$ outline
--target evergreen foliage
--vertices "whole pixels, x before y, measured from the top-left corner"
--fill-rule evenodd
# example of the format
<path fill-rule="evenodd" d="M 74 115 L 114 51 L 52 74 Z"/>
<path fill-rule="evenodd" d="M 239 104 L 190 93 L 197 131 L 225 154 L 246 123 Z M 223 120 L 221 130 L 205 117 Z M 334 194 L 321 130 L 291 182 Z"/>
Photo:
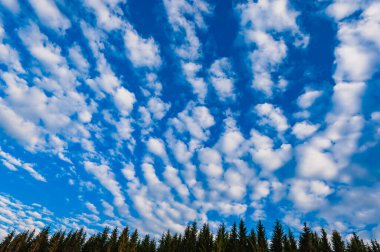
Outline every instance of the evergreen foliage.
<path fill-rule="evenodd" d="M 346 244 L 338 231 L 332 231 L 331 240 L 325 229 L 321 229 L 320 234 L 311 231 L 310 227 L 305 223 L 297 241 L 290 229 L 285 233 L 280 222 L 276 220 L 269 245 L 264 226 L 260 221 L 255 228 L 248 232 L 247 227 L 242 219 L 238 224 L 234 223 L 229 229 L 222 223 L 213 234 L 209 224 L 204 224 L 199 230 L 195 221 L 187 226 L 182 234 L 174 234 L 169 231 L 162 234 L 161 238 L 155 239 L 147 234 L 142 235 L 135 229 L 132 233 L 127 226 L 121 232 L 116 228 L 112 230 L 106 228 L 101 232 L 87 236 L 84 229 L 74 230 L 68 233 L 61 231 L 51 233 L 48 227 L 38 232 L 32 231 L 26 231 L 19 233 L 12 231 L 4 237 L 0 244 L 0 252 L 98 252 L 269 252 L 312 252 L 316 251 L 327 252 L 380 252 L 380 244 L 375 240 L 366 242 L 354 232 Z"/>

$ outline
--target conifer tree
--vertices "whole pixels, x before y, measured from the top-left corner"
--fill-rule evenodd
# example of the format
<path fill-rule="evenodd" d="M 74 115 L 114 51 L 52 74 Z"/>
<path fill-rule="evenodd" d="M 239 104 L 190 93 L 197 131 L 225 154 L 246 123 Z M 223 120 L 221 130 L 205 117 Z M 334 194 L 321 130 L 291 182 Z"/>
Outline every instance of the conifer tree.
<path fill-rule="evenodd" d="M 239 249 L 240 252 L 245 252 L 249 250 L 248 247 L 247 233 L 247 229 L 243 220 L 244 219 L 241 219 L 239 225 L 238 235 Z"/>
<path fill-rule="evenodd" d="M 129 242 L 127 251 L 130 252 L 137 252 L 138 243 L 139 241 L 139 236 L 138 231 L 136 228 L 135 230 L 132 234 L 130 238 L 130 242 Z"/>
<path fill-rule="evenodd" d="M 267 241 L 265 229 L 261 221 L 259 221 L 257 225 L 257 238 L 258 252 L 267 252 L 268 250 L 268 241 Z"/>
<path fill-rule="evenodd" d="M 297 243 L 291 230 L 289 228 L 288 230 L 288 234 L 284 236 L 284 252 L 296 252 L 298 250 L 297 245 Z"/>
<path fill-rule="evenodd" d="M 369 245 L 369 252 L 380 252 L 380 244 L 375 240 L 371 240 L 371 241 Z"/>
<path fill-rule="evenodd" d="M 321 230 L 320 248 L 319 250 L 322 252 L 332 252 L 331 245 L 330 247 L 330 242 L 329 242 L 327 233 L 323 227 Z"/>
<path fill-rule="evenodd" d="M 118 229 L 116 228 L 114 228 L 108 241 L 107 242 L 106 247 L 106 251 L 109 252 L 117 251 L 117 247 L 118 233 Z"/>
<path fill-rule="evenodd" d="M 39 234 L 35 237 L 31 243 L 30 247 L 28 250 L 28 251 L 33 252 L 47 252 L 49 248 L 49 228 L 43 228 L 45 229 L 41 230 Z"/>
<path fill-rule="evenodd" d="M 239 250 L 239 246 L 238 248 L 239 242 L 238 244 L 238 239 L 237 226 L 235 221 L 232 226 L 231 230 L 229 234 L 228 244 L 227 249 L 227 251 L 236 252 L 240 251 Z"/>
<path fill-rule="evenodd" d="M 277 220 L 275 224 L 272 236 L 270 247 L 270 251 L 273 252 L 283 252 L 283 242 L 284 234 L 283 229 L 281 223 Z"/>
<path fill-rule="evenodd" d="M 0 244 L 0 252 L 4 252 L 8 250 L 7 249 L 11 242 L 14 237 L 15 233 L 15 231 L 14 230 L 7 234 L 7 235 L 4 239 Z"/>
<path fill-rule="evenodd" d="M 349 252 L 366 252 L 366 247 L 362 239 L 359 238 L 356 233 L 353 233 L 353 234 L 350 239 L 349 243 L 348 243 L 346 251 Z"/>
<path fill-rule="evenodd" d="M 185 252 L 195 252 L 196 250 L 196 246 L 195 246 L 197 239 L 197 225 L 196 221 L 193 221 L 193 223 L 188 225 L 185 230 L 183 240 L 183 248 Z"/>
<path fill-rule="evenodd" d="M 299 250 L 303 252 L 312 252 L 317 251 L 317 248 L 314 247 L 313 240 L 313 234 L 310 229 L 307 225 L 308 224 L 304 223 L 303 231 L 300 236 L 299 241 Z"/>
<path fill-rule="evenodd" d="M 345 252 L 345 245 L 343 240 L 341 236 L 338 231 L 334 230 L 332 234 L 332 247 L 334 252 Z"/>
<path fill-rule="evenodd" d="M 64 243 L 65 239 L 65 233 L 61 231 L 57 231 L 59 232 L 54 233 L 51 237 L 49 241 L 49 252 L 56 252 L 61 251 L 67 248 L 65 247 Z M 74 250 L 77 251 L 79 250 Z"/>
<path fill-rule="evenodd" d="M 201 229 L 198 236 L 198 240 L 197 245 L 198 251 L 212 251 L 213 247 L 213 236 L 210 230 L 209 225 L 205 223 Z"/>
<path fill-rule="evenodd" d="M 257 238 L 254 228 L 253 230 L 252 228 L 248 237 L 248 243 L 249 251 L 256 252 L 258 251 Z"/>
<path fill-rule="evenodd" d="M 118 252 L 127 252 L 127 251 L 129 244 L 129 228 L 127 227 L 125 227 L 122 232 L 118 239 L 117 244 L 118 248 Z"/>
<path fill-rule="evenodd" d="M 225 252 L 227 247 L 228 238 L 228 234 L 224 223 L 222 223 L 219 227 L 217 231 L 215 242 L 214 249 L 215 252 Z"/>

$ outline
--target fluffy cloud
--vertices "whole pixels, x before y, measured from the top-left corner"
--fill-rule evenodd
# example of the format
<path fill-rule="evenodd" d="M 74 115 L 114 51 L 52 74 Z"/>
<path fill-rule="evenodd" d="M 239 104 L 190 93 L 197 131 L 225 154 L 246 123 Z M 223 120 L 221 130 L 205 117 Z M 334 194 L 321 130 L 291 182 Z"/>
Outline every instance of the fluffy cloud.
<path fill-rule="evenodd" d="M 5 152 L 0 148 L 0 157 L 3 164 L 5 166 L 10 170 L 15 171 L 17 171 L 17 167 L 23 169 L 29 173 L 33 177 L 37 180 L 44 182 L 46 182 L 46 179 L 34 169 L 32 164 L 22 162 L 21 160 L 14 157 L 10 154 Z"/>
<path fill-rule="evenodd" d="M 282 144 L 279 148 L 275 149 L 272 139 L 252 129 L 251 134 L 251 138 L 250 140 L 252 144 L 252 149 L 250 150 L 252 157 L 253 161 L 261 166 L 264 170 L 273 171 L 279 168 L 285 164 L 291 157 L 292 152 L 291 151 L 292 149 L 290 144 Z"/>
<path fill-rule="evenodd" d="M 268 103 L 266 103 L 262 104 L 256 105 L 255 109 L 257 113 L 261 118 L 261 119 L 260 123 L 265 125 L 266 124 L 267 124 L 273 127 L 280 133 L 281 133 L 288 129 L 289 125 L 288 125 L 286 117 L 283 114 L 281 109 L 276 107 L 272 104 Z"/>
<path fill-rule="evenodd" d="M 220 99 L 225 100 L 225 99 L 230 97 L 234 97 L 233 88 L 233 84 L 234 80 L 232 76 L 233 75 L 232 70 L 231 64 L 228 58 L 224 58 L 216 60 L 215 60 L 211 66 L 209 71 L 211 82 L 217 93 L 220 98 Z"/>
<path fill-rule="evenodd" d="M 124 38 L 125 46 L 127 50 L 127 54 L 133 65 L 137 67 L 147 67 L 151 68 L 158 67 L 161 63 L 161 59 L 159 53 L 159 49 L 157 45 L 152 38 L 146 39 L 139 36 L 136 31 L 130 28 L 126 30 Z"/>
<path fill-rule="evenodd" d="M 90 202 L 85 202 L 85 204 L 86 208 L 92 212 L 93 214 L 98 215 L 99 213 L 95 205 Z"/>
<path fill-rule="evenodd" d="M 310 211 L 318 209 L 323 207 L 323 205 L 327 203 L 326 197 L 334 191 L 330 187 L 321 181 L 315 180 L 310 181 L 304 180 L 294 180 L 291 184 L 289 193 L 289 197 L 300 210 L 305 211 Z"/>
<path fill-rule="evenodd" d="M 53 1 L 43 0 L 29 0 L 29 2 L 35 11 L 41 21 L 42 24 L 50 27 L 57 30 L 65 30 L 71 26 L 70 22 L 67 17 L 64 16 Z"/>
<path fill-rule="evenodd" d="M 129 214 L 128 206 L 125 203 L 125 198 L 121 191 L 121 188 L 119 184 L 115 179 L 115 174 L 111 171 L 110 167 L 105 164 L 97 164 L 89 161 L 85 161 L 84 166 L 85 170 L 96 177 L 99 181 L 101 185 L 105 187 L 114 197 L 114 204 L 118 207 L 119 213 L 123 216 L 128 216 Z"/>
<path fill-rule="evenodd" d="M 316 99 L 322 95 L 322 91 L 312 90 L 306 90 L 306 92 L 299 97 L 298 96 L 297 102 L 298 106 L 303 109 L 307 109 L 308 108 L 314 103 Z"/>
<path fill-rule="evenodd" d="M 249 59 L 251 63 L 252 73 L 253 77 L 252 86 L 256 89 L 263 92 L 268 96 L 272 96 L 274 87 L 284 89 L 286 83 L 283 79 L 279 78 L 275 86 L 272 76 L 287 55 L 287 46 L 282 38 L 278 36 L 275 37 L 271 34 L 275 31 L 280 34 L 286 32 L 291 32 L 298 35 L 299 39 L 294 42 L 297 45 L 304 45 L 307 41 L 307 37 L 300 32 L 296 20 L 298 13 L 291 9 L 287 0 L 260 0 L 256 2 L 252 1 L 239 5 L 238 9 L 240 13 L 240 19 L 242 32 L 247 45 L 252 49 L 249 54 Z"/>
<path fill-rule="evenodd" d="M 300 122 L 295 124 L 292 129 L 292 133 L 299 139 L 302 140 L 312 135 L 318 130 L 319 126 L 320 125 L 313 125 L 305 121 L 304 122 Z"/>

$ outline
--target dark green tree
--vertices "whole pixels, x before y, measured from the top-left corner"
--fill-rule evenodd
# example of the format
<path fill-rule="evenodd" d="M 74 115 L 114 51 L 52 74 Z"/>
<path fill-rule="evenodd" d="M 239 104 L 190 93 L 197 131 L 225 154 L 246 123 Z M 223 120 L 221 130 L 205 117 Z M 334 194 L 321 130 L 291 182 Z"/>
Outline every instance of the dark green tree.
<path fill-rule="evenodd" d="M 245 224 L 242 218 L 239 223 L 238 238 L 239 246 L 239 250 L 240 252 L 244 252 L 249 251 L 247 235 L 247 229 Z"/>
<path fill-rule="evenodd" d="M 248 243 L 249 251 L 253 252 L 257 252 L 258 250 L 257 237 L 254 229 L 251 229 L 251 230 L 248 236 Z"/>
<path fill-rule="evenodd" d="M 289 228 L 288 230 L 288 234 L 284 236 L 284 252 L 294 252 L 298 251 L 297 244 L 297 243 L 293 234 L 291 230 Z"/>
<path fill-rule="evenodd" d="M 202 227 L 200 231 L 198 236 L 197 249 L 199 251 L 212 251 L 213 247 L 213 236 L 210 230 L 209 225 L 205 223 Z"/>
<path fill-rule="evenodd" d="M 284 234 L 283 229 L 281 223 L 277 220 L 275 224 L 274 228 L 270 245 L 270 251 L 273 252 L 283 252 L 283 246 Z"/>
<path fill-rule="evenodd" d="M 265 229 L 261 221 L 259 221 L 257 225 L 257 244 L 258 252 L 267 252 L 268 250 L 268 243 L 266 235 Z"/>
<path fill-rule="evenodd" d="M 320 244 L 319 251 L 324 252 L 332 252 L 331 245 L 330 247 L 330 242 L 329 242 L 327 233 L 324 228 L 321 229 L 321 233 Z"/>
<path fill-rule="evenodd" d="M 359 238 L 357 234 L 355 233 L 354 232 L 350 239 L 346 249 L 347 252 L 366 252 L 367 250 L 363 240 Z"/>
<path fill-rule="evenodd" d="M 317 250 L 314 243 L 313 242 L 313 234 L 310 229 L 307 225 L 308 224 L 304 223 L 303 231 L 302 232 L 299 239 L 299 251 L 306 252 L 316 252 Z"/>
<path fill-rule="evenodd" d="M 236 222 L 234 222 L 232 226 L 231 230 L 229 234 L 228 244 L 227 249 L 227 251 L 236 252 L 234 251 L 238 252 L 239 250 L 239 244 L 237 228 Z"/>
<path fill-rule="evenodd" d="M 343 240 L 341 236 L 338 231 L 334 230 L 332 234 L 332 248 L 334 252 L 345 252 L 345 245 Z"/>
<path fill-rule="evenodd" d="M 228 239 L 228 234 L 224 223 L 222 223 L 219 227 L 217 231 L 214 247 L 214 251 L 217 252 L 225 252 L 227 247 Z"/>

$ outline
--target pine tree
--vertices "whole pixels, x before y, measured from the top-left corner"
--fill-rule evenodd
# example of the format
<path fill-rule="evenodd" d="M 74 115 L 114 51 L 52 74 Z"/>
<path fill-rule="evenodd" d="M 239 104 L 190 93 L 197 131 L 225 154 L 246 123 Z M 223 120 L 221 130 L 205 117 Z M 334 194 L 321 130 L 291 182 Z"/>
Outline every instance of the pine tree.
<path fill-rule="evenodd" d="M 297 243 L 291 230 L 289 228 L 288 230 L 288 234 L 284 236 L 284 252 L 296 252 L 298 250 L 297 245 Z"/>
<path fill-rule="evenodd" d="M 334 230 L 332 234 L 332 247 L 334 252 L 345 252 L 345 245 L 343 240 L 341 236 L 338 231 Z"/>
<path fill-rule="evenodd" d="M 353 233 L 353 234 L 350 239 L 349 243 L 348 243 L 346 251 L 349 252 L 366 252 L 366 247 L 362 239 L 359 238 L 356 233 Z"/>
<path fill-rule="evenodd" d="M 303 252 L 312 252 L 317 251 L 317 248 L 314 247 L 313 240 L 313 234 L 310 229 L 307 225 L 308 224 L 304 223 L 303 231 L 300 236 L 299 241 L 299 250 Z"/>
<path fill-rule="evenodd" d="M 258 251 L 258 247 L 256 234 L 254 229 L 251 229 L 250 233 L 248 237 L 248 243 L 249 251 L 253 252 L 257 252 Z"/>
<path fill-rule="evenodd" d="M 193 223 L 188 225 L 185 230 L 182 245 L 183 243 L 183 248 L 185 252 L 194 252 L 196 251 L 196 247 L 195 245 L 197 241 L 197 225 L 196 221 L 193 221 Z"/>
<path fill-rule="evenodd" d="M 7 249 L 11 242 L 14 237 L 15 233 L 14 229 L 13 231 L 12 231 L 8 234 L 7 235 L 1 243 L 0 246 L 0 252 L 4 252 L 8 250 Z"/>
<path fill-rule="evenodd" d="M 49 248 L 49 236 L 48 238 L 49 232 L 49 228 L 44 228 L 46 229 L 41 230 L 41 232 L 35 237 L 31 243 L 30 247 L 28 251 L 33 252 L 47 252 Z"/>
<path fill-rule="evenodd" d="M 261 221 L 259 221 L 257 227 L 257 236 L 258 252 L 267 252 L 268 250 L 268 241 L 267 241 L 265 229 Z"/>
<path fill-rule="evenodd" d="M 238 239 L 237 226 L 235 221 L 232 226 L 231 230 L 229 234 L 228 244 L 227 251 L 236 252 L 234 251 L 238 252 L 239 250 L 239 244 Z"/>
<path fill-rule="evenodd" d="M 219 227 L 217 232 L 215 242 L 215 246 L 214 251 L 217 252 L 225 252 L 227 247 L 228 238 L 228 234 L 226 230 L 225 224 L 223 222 Z"/>
<path fill-rule="evenodd" d="M 127 252 L 127 251 L 129 244 L 129 238 L 130 240 L 129 233 L 129 228 L 127 227 L 125 227 L 122 232 L 117 242 L 118 250 L 118 252 Z"/>
<path fill-rule="evenodd" d="M 59 232 L 54 233 L 51 237 L 49 241 L 49 252 L 56 252 L 61 251 L 65 249 L 64 243 L 65 237 L 65 233 L 61 231 L 57 231 Z"/>
<path fill-rule="evenodd" d="M 239 225 L 238 235 L 239 249 L 240 252 L 245 252 L 249 250 L 248 247 L 247 233 L 247 229 L 243 220 L 244 219 L 241 219 Z"/>
<path fill-rule="evenodd" d="M 371 240 L 369 247 L 369 252 L 380 252 L 380 244 L 375 240 Z"/>
<path fill-rule="evenodd" d="M 211 232 L 208 224 L 204 224 L 199 233 L 198 237 L 197 248 L 198 251 L 212 251 L 213 247 L 213 236 Z"/>
<path fill-rule="evenodd" d="M 278 220 L 277 220 L 275 224 L 271 241 L 270 247 L 270 251 L 273 252 L 283 252 L 283 243 L 284 233 L 282 227 L 282 226 Z"/>
<path fill-rule="evenodd" d="M 137 250 L 139 239 L 139 235 L 137 229 L 135 229 L 135 230 L 132 234 L 130 238 L 130 242 L 129 242 L 127 251 L 130 252 L 137 252 Z"/>
<path fill-rule="evenodd" d="M 106 245 L 106 251 L 108 252 L 112 252 L 117 251 L 117 246 L 118 248 L 117 244 L 118 236 L 118 229 L 116 228 L 114 228 L 112 232 L 109 240 L 108 241 Z"/>
<path fill-rule="evenodd" d="M 327 234 L 324 228 L 322 228 L 321 231 L 320 247 L 320 251 L 323 252 L 332 252 L 332 251 L 328 238 Z"/>

